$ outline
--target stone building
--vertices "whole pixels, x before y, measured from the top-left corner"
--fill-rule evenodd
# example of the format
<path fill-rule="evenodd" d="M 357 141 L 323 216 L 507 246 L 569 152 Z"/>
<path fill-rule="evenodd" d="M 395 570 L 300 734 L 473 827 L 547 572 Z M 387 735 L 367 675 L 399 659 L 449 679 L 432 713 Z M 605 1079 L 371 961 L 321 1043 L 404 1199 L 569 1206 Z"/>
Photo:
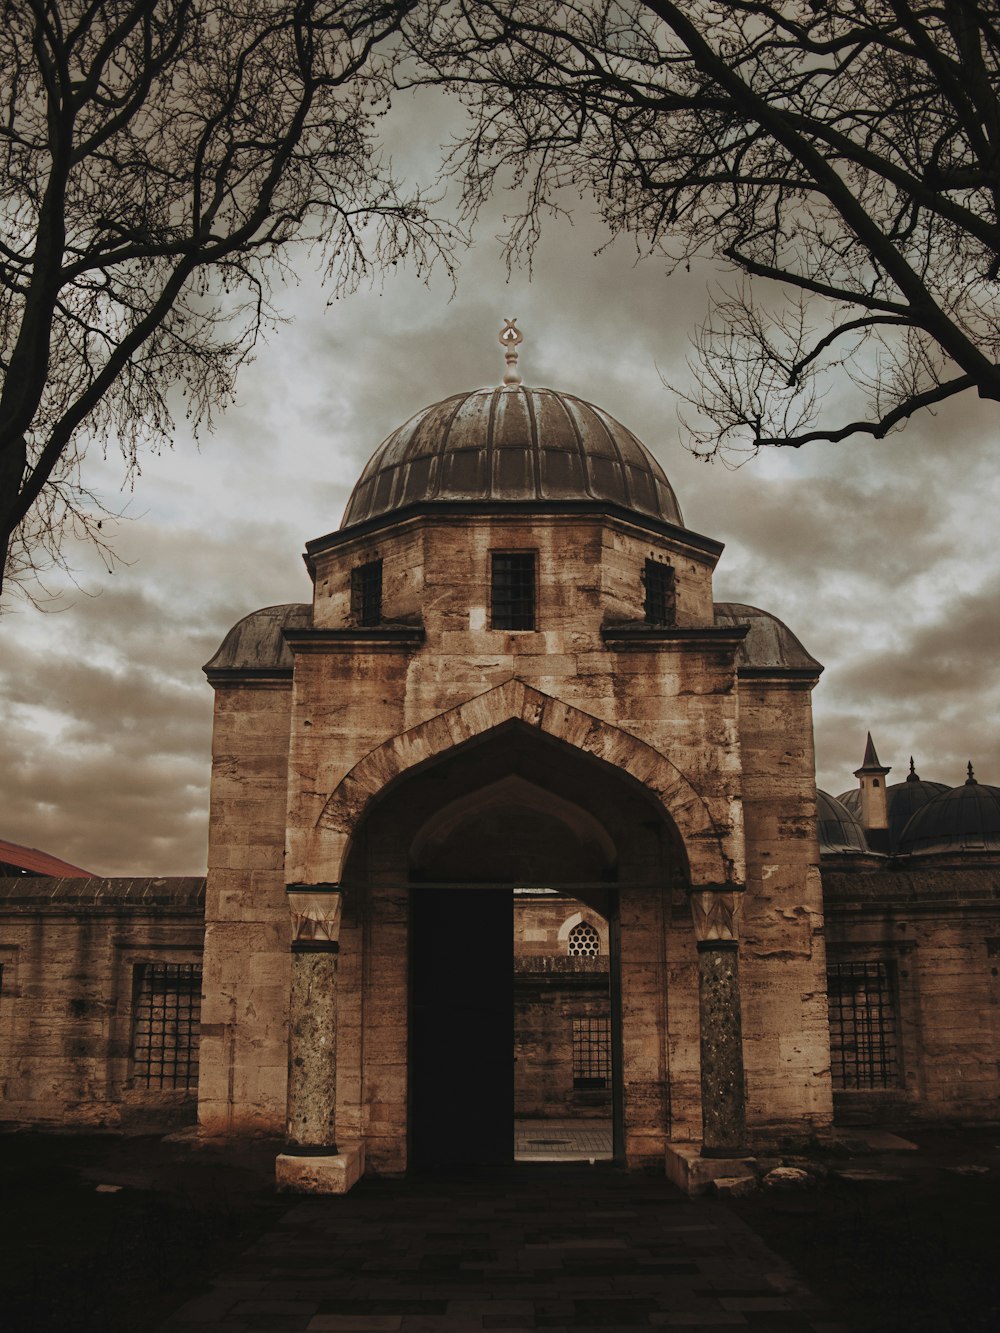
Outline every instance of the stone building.
<path fill-rule="evenodd" d="M 239 623 L 205 669 L 217 695 L 206 911 L 199 1115 L 207 1132 L 278 1133 L 289 1119 L 285 1177 L 313 1181 L 427 1163 L 509 1158 L 514 1096 L 512 1049 L 512 889 L 556 888 L 607 922 L 612 1102 L 616 1152 L 630 1167 L 662 1162 L 674 1144 L 698 1142 L 706 1155 L 740 1156 L 752 1140 L 827 1130 L 832 1119 L 810 695 L 821 669 L 784 625 L 761 609 L 713 602 L 712 580 L 722 543 L 688 529 L 661 466 L 630 432 L 600 409 L 567 394 L 525 387 L 511 370 L 503 387 L 460 394 L 420 411 L 379 446 L 358 481 L 339 530 L 306 543 L 313 604 L 266 608 Z"/>
<path fill-rule="evenodd" d="M 354 489 L 340 528 L 306 543 L 313 602 L 264 608 L 238 622 L 205 669 L 215 695 L 208 881 L 0 880 L 0 1074 L 11 1121 L 126 1126 L 196 1110 L 205 1134 L 285 1138 L 277 1175 L 284 1188 L 343 1191 L 362 1173 L 510 1160 L 515 1117 L 607 1119 L 615 1158 L 629 1167 L 659 1166 L 689 1188 L 767 1143 L 829 1133 L 834 1117 L 986 1116 L 997 1094 L 1000 805 L 995 840 L 942 855 L 941 832 L 988 817 L 992 806 L 926 784 L 891 787 L 870 743 L 853 794 L 838 800 L 816 791 L 810 696 L 822 669 L 784 624 L 763 609 L 713 600 L 713 576 L 723 545 L 686 527 L 669 481 L 649 451 L 608 413 L 571 395 L 521 384 L 512 332 L 503 387 L 461 393 L 416 413 L 375 451 Z"/>

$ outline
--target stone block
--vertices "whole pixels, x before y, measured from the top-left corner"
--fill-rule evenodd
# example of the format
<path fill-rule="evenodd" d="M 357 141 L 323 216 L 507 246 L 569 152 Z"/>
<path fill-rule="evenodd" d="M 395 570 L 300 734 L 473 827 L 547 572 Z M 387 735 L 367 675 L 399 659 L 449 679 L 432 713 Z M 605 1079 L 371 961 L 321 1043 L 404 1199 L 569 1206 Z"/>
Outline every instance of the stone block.
<path fill-rule="evenodd" d="M 701 1156 L 701 1144 L 694 1142 L 686 1143 L 672 1142 L 667 1145 L 665 1155 L 665 1170 L 668 1178 L 688 1195 L 695 1196 L 705 1193 L 720 1179 L 748 1178 L 755 1181 L 754 1158 L 708 1158 Z"/>
<path fill-rule="evenodd" d="M 341 1151 L 329 1156 L 279 1154 L 276 1160 L 276 1186 L 279 1192 L 309 1194 L 346 1194 L 364 1173 L 365 1157 L 364 1142 L 340 1144 Z"/>

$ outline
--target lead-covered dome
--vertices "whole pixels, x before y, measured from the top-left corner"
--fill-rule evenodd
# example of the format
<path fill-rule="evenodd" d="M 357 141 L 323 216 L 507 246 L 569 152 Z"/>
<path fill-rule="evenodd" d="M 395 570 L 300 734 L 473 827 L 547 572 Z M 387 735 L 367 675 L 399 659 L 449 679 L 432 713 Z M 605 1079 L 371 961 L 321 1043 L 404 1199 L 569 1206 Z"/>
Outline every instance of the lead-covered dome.
<path fill-rule="evenodd" d="M 661 467 L 636 436 L 601 409 L 574 396 L 549 389 L 511 385 L 457 394 L 423 409 L 394 431 L 372 455 L 350 497 L 341 526 L 346 528 L 410 507 L 467 501 L 502 506 L 529 502 L 551 504 L 590 502 L 621 508 L 676 526 L 684 526 L 677 499 Z"/>
<path fill-rule="evenodd" d="M 984 855 L 995 857 L 1000 851 L 1000 788 L 976 782 L 971 776 L 965 784 L 939 794 L 916 811 L 903 829 L 898 846 L 899 854 L 909 856 L 957 857 L 964 861 L 973 860 Z"/>

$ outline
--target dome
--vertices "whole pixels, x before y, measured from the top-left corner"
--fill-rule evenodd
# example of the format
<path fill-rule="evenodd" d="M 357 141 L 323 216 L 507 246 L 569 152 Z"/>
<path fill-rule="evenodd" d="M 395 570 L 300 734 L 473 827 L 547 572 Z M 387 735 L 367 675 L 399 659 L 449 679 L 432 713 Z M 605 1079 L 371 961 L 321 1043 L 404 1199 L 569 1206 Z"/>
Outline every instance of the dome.
<path fill-rule="evenodd" d="M 963 860 L 975 859 L 976 853 L 1000 853 L 1000 788 L 986 784 L 981 784 L 972 779 L 963 785 L 940 793 L 914 812 L 900 835 L 897 850 L 899 854 L 915 856 L 960 854 Z"/>
<path fill-rule="evenodd" d="M 914 813 L 942 793 L 949 790 L 946 784 L 911 776 L 904 781 L 888 785 L 885 790 L 889 829 L 889 848 L 895 852 L 898 847 L 903 830 Z M 855 788 L 835 798 L 854 816 L 861 820 L 861 788 Z"/>
<path fill-rule="evenodd" d="M 622 508 L 671 525 L 684 526 L 676 497 L 660 465 L 631 432 L 601 409 L 571 395 L 544 388 L 511 385 L 457 394 L 423 409 L 396 430 L 374 451 L 347 504 L 342 529 L 416 506 L 469 502 L 490 505 L 545 504 L 555 506 L 586 504 Z"/>
<path fill-rule="evenodd" d="M 824 791 L 817 789 L 817 834 L 821 856 L 838 855 L 871 855 L 861 823 L 840 801 Z"/>
<path fill-rule="evenodd" d="M 203 669 L 210 679 L 220 673 L 231 672 L 247 674 L 272 674 L 276 672 L 291 672 L 293 665 L 292 655 L 283 637 L 283 629 L 308 626 L 311 616 L 311 607 L 307 604 L 282 604 L 259 609 L 244 617 L 229 631 L 219 648 Z"/>
<path fill-rule="evenodd" d="M 714 606 L 714 623 L 718 626 L 749 624 L 749 631 L 738 650 L 737 665 L 742 675 L 779 670 L 785 672 L 800 672 L 813 677 L 823 671 L 822 665 L 810 655 L 790 629 L 779 619 L 770 613 L 748 604 L 725 602 L 716 602 Z"/>

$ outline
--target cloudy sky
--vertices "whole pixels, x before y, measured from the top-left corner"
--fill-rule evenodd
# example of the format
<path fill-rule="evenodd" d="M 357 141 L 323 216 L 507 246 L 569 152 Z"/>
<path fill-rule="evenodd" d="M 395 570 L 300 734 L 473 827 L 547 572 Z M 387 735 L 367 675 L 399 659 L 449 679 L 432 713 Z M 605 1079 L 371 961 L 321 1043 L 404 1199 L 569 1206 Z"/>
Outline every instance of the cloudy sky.
<path fill-rule="evenodd" d="M 700 463 L 686 450 L 674 400 L 662 381 L 683 379 L 688 336 L 706 305 L 707 270 L 667 278 L 655 259 L 637 262 L 627 241 L 594 255 L 606 237 L 582 205 L 572 221 L 548 228 L 532 273 L 507 274 L 488 221 L 463 259 L 456 293 L 442 273 L 426 285 L 398 270 L 381 287 L 330 303 L 308 258 L 302 257 L 299 285 L 280 289 L 276 302 L 289 321 L 270 338 L 240 382 L 238 402 L 199 445 L 180 437 L 173 452 L 147 458 L 133 492 L 121 495 L 121 460 L 91 455 L 86 479 L 130 515 L 115 540 L 122 563 L 111 576 L 87 550 L 74 551 L 78 588 L 68 586 L 55 613 L 10 600 L 1 624 L 0 687 L 3 697 L 1 838 L 46 850 L 100 874 L 197 874 L 205 867 L 212 696 L 200 669 L 234 622 L 257 607 L 311 597 L 301 553 L 305 541 L 335 528 L 365 460 L 390 430 L 422 407 L 463 389 L 499 382 L 504 364 L 496 336 L 505 317 L 516 317 L 525 334 L 520 363 L 526 382 L 567 390 L 599 404 L 633 430 L 659 458 L 675 488 L 688 526 L 727 543 L 715 578 L 716 598 L 757 604 L 780 616 L 827 669 L 814 696 L 819 783 L 834 794 L 852 786 L 869 727 L 893 781 L 903 779 L 911 752 L 923 777 L 956 784 L 971 757 L 981 780 L 999 782 L 1000 554 L 997 549 L 997 411 L 969 398 L 879 443 L 861 441 L 768 453 L 735 470 Z"/>

